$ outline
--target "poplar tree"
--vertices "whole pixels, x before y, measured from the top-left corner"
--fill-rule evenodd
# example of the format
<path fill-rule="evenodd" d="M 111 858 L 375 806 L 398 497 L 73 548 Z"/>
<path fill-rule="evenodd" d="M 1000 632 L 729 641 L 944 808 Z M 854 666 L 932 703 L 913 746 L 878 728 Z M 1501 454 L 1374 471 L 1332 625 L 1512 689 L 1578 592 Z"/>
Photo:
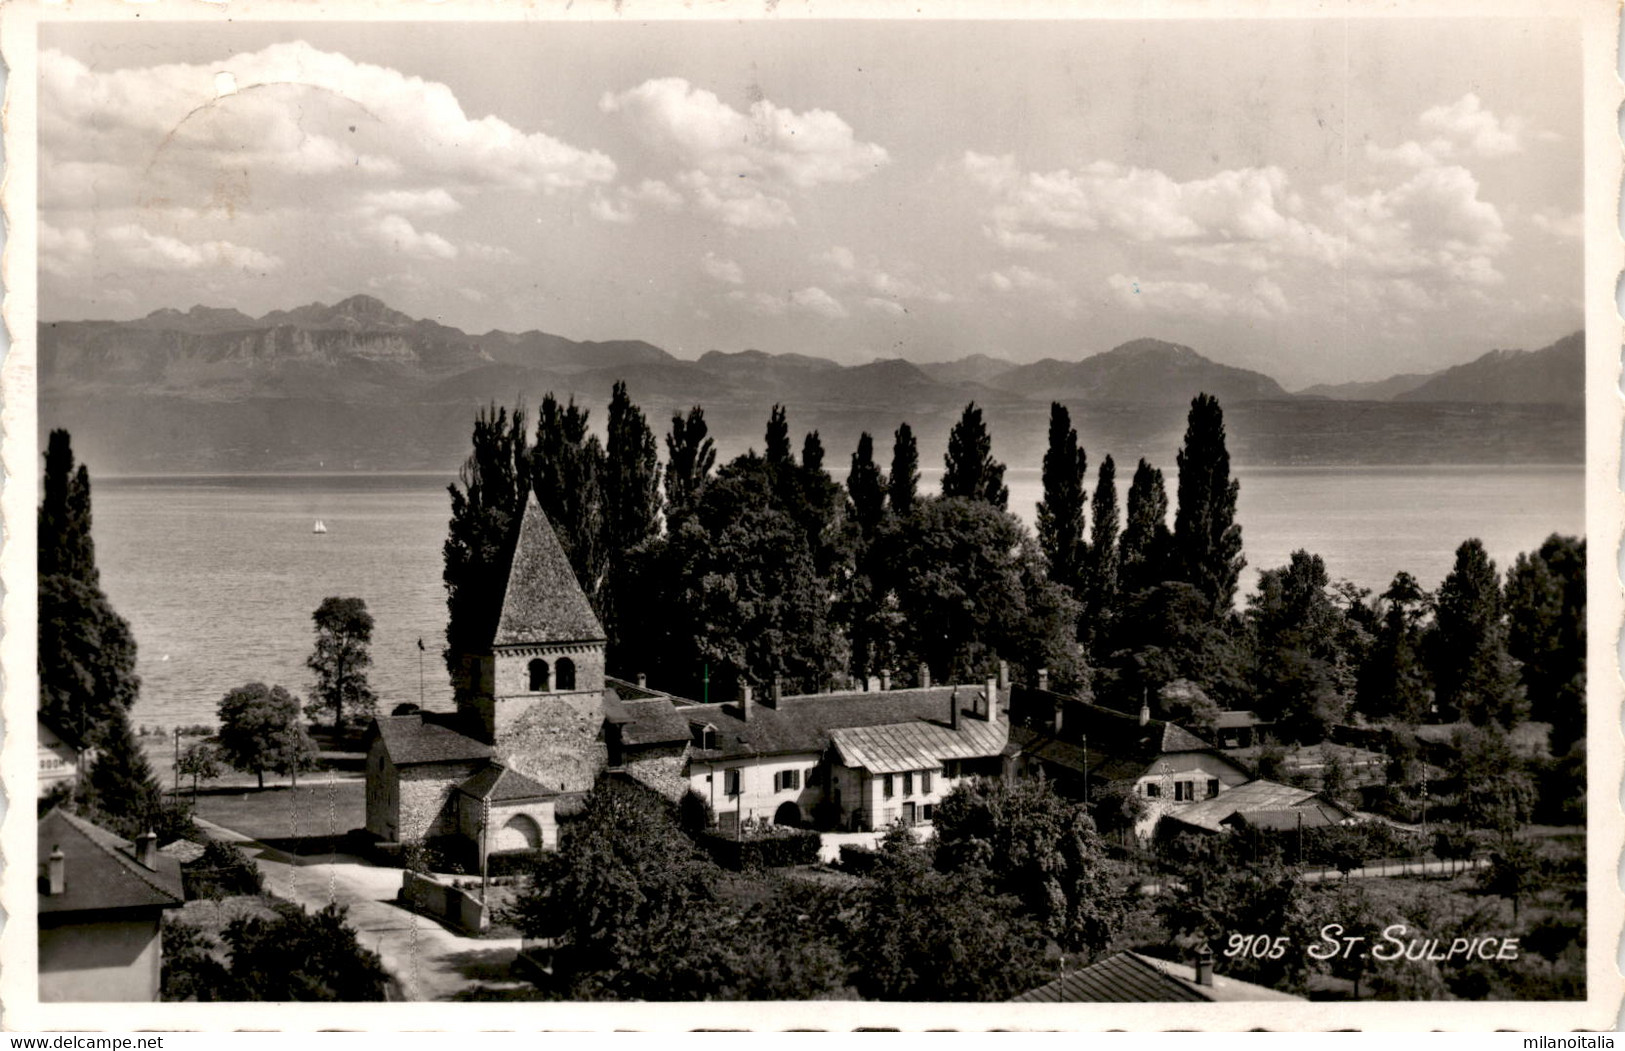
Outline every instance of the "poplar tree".
<path fill-rule="evenodd" d="M 765 459 L 770 464 L 785 464 L 793 461 L 786 411 L 784 405 L 775 403 L 771 410 L 765 436 Z"/>
<path fill-rule="evenodd" d="M 887 481 L 874 459 L 873 437 L 866 431 L 861 433 L 857 447 L 851 458 L 851 467 L 846 484 L 854 515 L 866 538 L 873 536 L 885 513 Z"/>
<path fill-rule="evenodd" d="M 1048 443 L 1042 466 L 1043 498 L 1037 506 L 1037 532 L 1040 545 L 1048 561 L 1051 579 L 1081 595 L 1084 574 L 1087 456 L 1071 423 L 1068 409 L 1058 402 L 1051 402 Z"/>
<path fill-rule="evenodd" d="M 1113 458 L 1108 454 L 1100 465 L 1091 505 L 1091 533 L 1086 564 L 1085 585 L 1079 635 L 1086 644 L 1104 635 L 1107 623 L 1117 609 L 1119 582 L 1119 532 L 1120 528 Z"/>
<path fill-rule="evenodd" d="M 818 472 L 823 470 L 823 464 L 825 456 L 825 450 L 818 431 L 814 430 L 808 433 L 804 439 L 802 459 L 802 467 L 809 472 Z"/>
<path fill-rule="evenodd" d="M 1124 595 L 1132 595 L 1173 576 L 1167 564 L 1171 554 L 1172 538 L 1167 526 L 1168 503 L 1162 472 L 1140 459 L 1127 496 L 1126 523 L 1119 545 L 1120 554 L 1119 571 L 1121 590 Z"/>
<path fill-rule="evenodd" d="M 573 396 L 567 405 L 561 407 L 551 391 L 544 399 L 539 412 L 536 442 L 530 457 L 533 489 L 588 599 L 598 608 L 606 568 L 604 486 L 608 466 L 604 447 L 588 430 L 589 410 L 576 405 Z"/>
<path fill-rule="evenodd" d="M 1429 645 L 1440 715 L 1446 722 L 1462 716 L 1480 727 L 1493 721 L 1510 730 L 1528 714 L 1517 665 L 1507 650 L 1508 635 L 1499 576 L 1481 541 L 1474 537 L 1458 547 L 1453 571 L 1446 577 L 1437 594 L 1435 625 Z"/>
<path fill-rule="evenodd" d="M 630 400 L 624 380 L 614 383 L 608 415 L 605 479 L 604 552 L 607 568 L 599 606 L 611 651 L 620 647 L 620 589 L 627 580 L 627 553 L 658 535 L 661 485 L 657 441 L 640 408 Z"/>
<path fill-rule="evenodd" d="M 448 486 L 453 511 L 444 548 L 443 580 L 447 593 L 448 615 L 444 659 L 454 679 L 460 676 L 463 657 L 488 651 L 500 612 L 512 558 L 514 541 L 529 490 L 531 469 L 522 407 L 510 412 L 493 404 L 477 413 L 473 434 L 473 450 L 459 472 L 459 482 Z"/>
<path fill-rule="evenodd" d="M 1196 587 L 1210 602 L 1216 617 L 1231 611 L 1243 566 L 1241 528 L 1234 520 L 1240 484 L 1231 479 L 1222 408 L 1213 396 L 1200 393 L 1192 402 L 1183 446 L 1178 455 L 1178 502 L 1174 532 L 1174 545 L 1181 579 Z"/>
<path fill-rule="evenodd" d="M 984 421 L 982 410 L 970 401 L 951 431 L 945 456 L 945 472 L 941 490 L 945 497 L 958 497 L 986 502 L 1001 510 L 1007 509 L 1008 490 L 1003 481 L 1005 465 L 992 458 L 991 437 Z"/>
<path fill-rule="evenodd" d="M 668 456 L 665 478 L 667 516 L 669 520 L 679 519 L 692 511 L 700 490 L 709 478 L 716 461 L 715 442 L 709 437 L 703 407 L 695 405 L 689 411 L 686 418 L 679 412 L 673 414 L 671 430 L 665 440 Z"/>
<path fill-rule="evenodd" d="M 894 433 L 894 446 L 890 473 L 887 483 L 887 497 L 889 507 L 893 514 L 900 517 L 907 516 L 912 510 L 917 499 L 920 476 L 918 468 L 919 462 L 916 440 L 909 423 L 903 422 Z"/>

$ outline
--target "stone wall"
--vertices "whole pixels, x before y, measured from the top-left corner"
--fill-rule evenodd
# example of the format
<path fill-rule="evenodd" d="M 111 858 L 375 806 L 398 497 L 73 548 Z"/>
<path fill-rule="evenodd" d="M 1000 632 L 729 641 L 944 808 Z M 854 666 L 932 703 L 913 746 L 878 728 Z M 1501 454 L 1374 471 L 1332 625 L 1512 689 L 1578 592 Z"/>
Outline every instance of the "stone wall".
<path fill-rule="evenodd" d="M 602 735 L 603 703 L 601 692 L 592 694 L 556 694 L 535 696 L 521 700 L 499 702 L 499 732 L 495 747 L 499 758 L 506 765 L 538 781 L 548 789 L 575 792 L 588 791 L 607 764 L 607 749 Z"/>
<path fill-rule="evenodd" d="M 399 770 L 399 822 L 397 841 L 404 843 L 457 832 L 457 815 L 449 800 L 456 786 L 485 764 L 483 759 L 459 763 L 432 763 L 408 766 Z"/>
<path fill-rule="evenodd" d="M 366 829 L 385 841 L 398 841 L 398 772 L 387 759 L 382 740 L 375 738 L 368 751 L 366 778 Z"/>
<path fill-rule="evenodd" d="M 691 787 L 686 771 L 689 746 L 687 742 L 677 744 L 636 749 L 628 754 L 625 767 L 629 775 L 674 801 L 679 800 Z"/>

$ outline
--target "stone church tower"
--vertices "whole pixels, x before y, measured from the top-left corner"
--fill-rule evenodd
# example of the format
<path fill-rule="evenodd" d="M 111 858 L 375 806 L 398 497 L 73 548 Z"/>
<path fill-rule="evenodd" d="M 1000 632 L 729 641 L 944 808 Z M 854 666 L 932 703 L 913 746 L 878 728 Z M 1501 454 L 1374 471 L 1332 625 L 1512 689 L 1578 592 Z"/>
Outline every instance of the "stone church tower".
<path fill-rule="evenodd" d="M 459 690 L 458 711 L 493 744 L 498 760 L 553 790 L 586 791 L 608 761 L 603 735 L 606 637 L 542 508 L 532 494 L 527 501 L 490 654 L 469 658 L 467 679 Z"/>

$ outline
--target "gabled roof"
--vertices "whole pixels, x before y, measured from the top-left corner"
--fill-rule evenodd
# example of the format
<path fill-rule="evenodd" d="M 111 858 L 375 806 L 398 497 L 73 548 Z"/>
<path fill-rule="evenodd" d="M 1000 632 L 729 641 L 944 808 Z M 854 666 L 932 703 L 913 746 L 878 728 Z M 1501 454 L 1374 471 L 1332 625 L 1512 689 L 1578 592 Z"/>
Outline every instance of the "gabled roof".
<path fill-rule="evenodd" d="M 461 783 L 457 789 L 475 799 L 483 799 L 496 803 L 554 797 L 559 794 L 521 773 L 498 763 L 491 763 Z"/>
<path fill-rule="evenodd" d="M 1086 771 L 1092 780 L 1112 782 L 1139 778 L 1160 755 L 1202 752 L 1234 767 L 1246 777 L 1251 774 L 1244 765 L 1177 724 L 1151 719 L 1142 727 L 1137 717 L 1055 694 L 1023 690 L 1028 710 L 1048 704 L 1064 703 L 1062 734 L 1054 734 L 1046 724 L 1012 727 L 1009 741 L 1022 753 L 1080 775 Z"/>
<path fill-rule="evenodd" d="M 516 545 L 493 646 L 501 646 L 590 641 L 602 641 L 606 637 L 542 508 L 532 493 L 528 498 Z"/>
<path fill-rule="evenodd" d="M 1296 807 L 1251 811 L 1238 811 L 1223 819 L 1221 824 L 1241 826 L 1276 831 L 1322 827 L 1341 824 L 1352 816 L 1340 806 L 1316 800 Z"/>
<path fill-rule="evenodd" d="M 693 736 L 689 719 L 666 697 L 653 697 L 645 699 L 622 701 L 621 706 L 628 719 L 622 730 L 622 744 L 632 747 L 686 742 Z"/>
<path fill-rule="evenodd" d="M 958 729 L 930 720 L 874 726 L 831 729 L 830 738 L 845 766 L 880 774 L 937 768 L 945 760 L 1000 756 L 1008 738 L 1009 724 L 1003 720 L 988 722 L 980 718 L 962 718 Z"/>
<path fill-rule="evenodd" d="M 961 724 L 982 718 L 971 713 L 985 703 L 981 698 L 983 686 L 963 685 L 915 689 L 788 696 L 781 699 L 777 708 L 755 701 L 748 722 L 740 718 L 740 710 L 736 704 L 707 704 L 684 706 L 677 710 L 690 725 L 711 725 L 717 729 L 715 749 L 695 750 L 692 757 L 702 760 L 747 756 L 822 752 L 831 744 L 831 732 L 837 729 L 922 722 L 948 727 L 951 704 L 962 709 Z"/>
<path fill-rule="evenodd" d="M 159 853 L 156 870 L 147 869 L 136 860 L 133 844 L 113 833 L 58 807 L 38 821 L 38 859 L 43 868 L 53 850 L 60 848 L 65 858 L 65 889 L 63 894 L 38 893 L 40 918 L 55 914 L 56 921 L 66 921 L 70 913 L 120 909 L 166 909 L 182 906 L 184 897 L 178 860 Z"/>
<path fill-rule="evenodd" d="M 1235 814 L 1285 810 L 1307 806 L 1322 806 L 1335 807 L 1314 791 L 1262 779 L 1257 779 L 1224 791 L 1206 800 L 1170 810 L 1164 816 L 1186 824 L 1216 832 L 1221 830 L 1223 821 Z"/>
<path fill-rule="evenodd" d="M 1124 950 L 1090 966 L 1013 998 L 1013 1002 L 1045 1003 L 1102 1002 L 1119 1003 L 1132 1002 L 1155 1003 L 1159 1002 L 1248 1001 L 1254 1000 L 1295 1001 L 1302 998 L 1266 987 L 1214 974 L 1211 985 L 1197 984 L 1193 967 Z"/>
<path fill-rule="evenodd" d="M 463 732 L 459 727 L 455 717 L 438 713 L 419 713 L 406 715 L 378 717 L 373 724 L 392 764 L 400 766 L 423 763 L 464 761 L 491 758 L 495 752 L 490 745 Z"/>
<path fill-rule="evenodd" d="M 37 716 L 37 723 L 40 731 L 38 735 L 40 743 L 49 746 L 50 742 L 48 738 L 53 737 L 60 743 L 77 752 L 82 752 L 86 749 L 77 736 L 69 732 L 53 719 L 40 712 Z"/>
<path fill-rule="evenodd" d="M 1220 729 L 1227 729 L 1248 728 L 1260 725 L 1264 725 L 1254 712 L 1247 710 L 1223 710 L 1217 715 L 1216 726 Z"/>

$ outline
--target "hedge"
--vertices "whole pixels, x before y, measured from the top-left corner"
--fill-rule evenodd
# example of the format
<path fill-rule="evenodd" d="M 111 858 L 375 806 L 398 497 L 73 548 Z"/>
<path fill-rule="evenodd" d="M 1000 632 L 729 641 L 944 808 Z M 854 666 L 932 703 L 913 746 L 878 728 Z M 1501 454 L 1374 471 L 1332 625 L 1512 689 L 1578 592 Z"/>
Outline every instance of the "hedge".
<path fill-rule="evenodd" d="M 839 864 L 842 869 L 855 876 L 866 876 L 871 874 L 880 856 L 878 851 L 855 844 L 842 844 L 839 849 Z"/>
<path fill-rule="evenodd" d="M 770 868 L 812 864 L 818 860 L 821 838 L 818 833 L 808 830 L 787 830 L 767 836 L 738 839 L 716 833 L 706 833 L 699 837 L 699 843 L 720 866 L 736 870 L 748 868 Z"/>
<path fill-rule="evenodd" d="M 527 875 L 532 872 L 544 852 L 540 849 L 523 849 L 499 852 L 490 852 L 487 856 L 487 873 L 490 877 Z"/>

